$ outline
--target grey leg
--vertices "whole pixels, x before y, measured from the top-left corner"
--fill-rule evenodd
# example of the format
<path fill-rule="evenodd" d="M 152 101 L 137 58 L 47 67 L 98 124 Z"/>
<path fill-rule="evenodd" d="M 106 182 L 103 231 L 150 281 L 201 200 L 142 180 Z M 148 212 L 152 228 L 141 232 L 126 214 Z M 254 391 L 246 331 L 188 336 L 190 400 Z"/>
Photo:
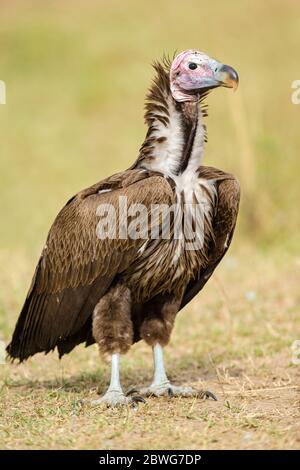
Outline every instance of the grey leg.
<path fill-rule="evenodd" d="M 160 344 L 156 344 L 153 348 L 154 372 L 153 380 L 150 386 L 145 388 L 139 389 L 133 389 L 128 392 L 131 393 L 137 392 L 143 396 L 179 396 L 186 397 L 211 398 L 216 400 L 215 395 L 209 391 L 197 390 L 191 387 L 184 387 L 178 386 L 171 384 L 166 374 L 164 363 L 163 353 L 163 349 Z"/>
<path fill-rule="evenodd" d="M 163 349 L 158 343 L 152 348 L 153 354 L 154 372 L 152 384 L 148 387 L 158 391 L 161 389 L 170 388 L 170 382 L 166 374 L 164 363 Z"/>
<path fill-rule="evenodd" d="M 120 379 L 120 356 L 117 352 L 111 355 L 111 377 L 110 384 L 106 392 L 103 396 L 98 399 L 89 401 L 91 405 L 99 405 L 103 404 L 109 407 L 115 407 L 123 405 L 131 405 L 135 406 L 139 402 L 146 402 L 143 398 L 139 396 L 126 396 L 123 391 L 121 386 Z"/>

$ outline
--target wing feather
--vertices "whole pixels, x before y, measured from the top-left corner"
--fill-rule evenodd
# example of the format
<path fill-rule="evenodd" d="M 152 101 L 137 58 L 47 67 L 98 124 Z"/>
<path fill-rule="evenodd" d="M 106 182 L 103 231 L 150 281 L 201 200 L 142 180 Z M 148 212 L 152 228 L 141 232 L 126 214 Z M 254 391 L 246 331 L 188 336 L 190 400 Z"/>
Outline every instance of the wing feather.
<path fill-rule="evenodd" d="M 12 340 L 7 349 L 9 355 L 22 361 L 37 352 L 47 352 L 57 347 L 61 355 L 70 350 L 79 342 L 86 341 L 91 342 L 91 315 L 96 304 L 112 283 L 116 275 L 126 269 L 139 255 L 138 251 L 143 243 L 143 239 L 134 240 L 129 238 L 121 239 L 99 239 L 95 231 L 99 219 L 96 214 L 99 203 L 110 203 L 115 207 L 118 219 L 125 216 L 119 209 L 119 196 L 126 196 L 128 207 L 135 203 L 144 203 L 149 210 L 151 204 L 172 203 L 173 194 L 171 186 L 162 176 L 142 170 L 129 170 L 113 176 L 79 193 L 68 201 L 56 218 L 51 228 L 39 261 L 26 299 L 15 329 Z"/>

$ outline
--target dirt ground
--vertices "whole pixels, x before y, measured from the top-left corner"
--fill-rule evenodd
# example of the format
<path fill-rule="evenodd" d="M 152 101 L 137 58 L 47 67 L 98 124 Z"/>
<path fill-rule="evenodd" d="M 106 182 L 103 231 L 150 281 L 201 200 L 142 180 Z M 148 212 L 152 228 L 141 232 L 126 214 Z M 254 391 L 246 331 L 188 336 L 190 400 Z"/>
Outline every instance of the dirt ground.
<path fill-rule="evenodd" d="M 0 366 L 1 382 L 0 423 L 0 447 L 6 449 L 197 449 L 300 449 L 300 366 L 292 362 L 293 352 L 290 345 L 299 337 L 299 260 L 291 257 L 283 262 L 279 254 L 261 255 L 244 253 L 236 256 L 230 255 L 202 293 L 178 317 L 171 343 L 166 350 L 166 362 L 170 378 L 177 384 L 187 384 L 216 392 L 218 402 L 179 398 L 149 398 L 136 409 L 109 410 L 80 405 L 80 399 L 104 393 L 109 377 L 109 367 L 100 360 L 95 346 L 88 348 L 79 347 L 60 362 L 55 354 L 38 355 L 20 366 L 7 364 Z M 122 360 L 122 381 L 125 390 L 133 386 L 150 383 L 152 374 L 151 350 L 144 344 L 138 342 Z M 15 318 L 10 317 L 7 321 L 7 339 Z"/>

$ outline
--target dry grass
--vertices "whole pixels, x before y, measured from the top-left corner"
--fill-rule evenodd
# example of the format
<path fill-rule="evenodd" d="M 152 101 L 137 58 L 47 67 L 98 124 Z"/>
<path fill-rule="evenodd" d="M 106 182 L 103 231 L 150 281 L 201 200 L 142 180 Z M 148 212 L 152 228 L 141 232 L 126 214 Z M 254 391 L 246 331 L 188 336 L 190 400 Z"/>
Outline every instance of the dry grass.
<path fill-rule="evenodd" d="M 142 115 L 143 100 L 153 74 L 149 63 L 165 54 L 195 46 L 224 62 L 233 65 L 240 73 L 240 88 L 235 94 L 228 90 L 215 90 L 209 98 L 208 136 L 205 163 L 235 173 L 241 181 L 243 192 L 242 209 L 239 222 L 242 232 L 267 245 L 277 243 L 297 247 L 297 232 L 300 223 L 296 201 L 300 199 L 300 187 L 298 183 L 300 134 L 299 129 L 299 107 L 291 103 L 291 83 L 300 77 L 299 61 L 300 23 L 298 0 L 262 2 L 258 0 L 230 0 L 218 3 L 196 0 L 181 1 L 165 0 L 159 4 L 159 12 L 151 3 L 138 1 L 96 0 L 90 2 L 54 0 L 50 2 L 2 0 L 0 6 L 0 80 L 5 80 L 7 87 L 7 106 L 0 106 L 1 171 L 0 176 L 0 211 L 6 222 L 1 228 L 1 243 L 13 250 L 17 248 L 36 254 L 43 242 L 51 221 L 63 203 L 75 192 L 114 172 L 127 167 L 134 161 L 145 133 Z"/>
<path fill-rule="evenodd" d="M 86 350 L 80 347 L 60 362 L 55 355 L 37 356 L 22 366 L 0 365 L 0 448 L 299 448 L 299 367 L 291 364 L 291 343 L 300 338 L 299 323 L 299 183 L 300 159 L 299 107 L 291 104 L 291 82 L 299 78 L 299 50 L 300 32 L 299 3 L 295 0 L 263 2 L 259 0 L 230 0 L 222 2 L 164 0 L 157 7 L 150 2 L 109 0 L 75 1 L 2 0 L 0 6 L 0 78 L 7 84 L 7 106 L 0 106 L 0 140 L 1 144 L 0 201 L 1 224 L 0 239 L 0 340 L 8 341 L 25 296 L 37 258 L 52 220 L 64 202 L 75 192 L 133 163 L 145 132 L 142 119 L 142 104 L 152 73 L 149 63 L 165 53 L 196 47 L 235 67 L 240 73 L 240 89 L 235 95 L 227 90 L 217 90 L 209 96 L 208 141 L 204 163 L 235 173 L 241 181 L 243 196 L 234 247 L 203 293 L 180 314 L 167 354 L 168 367 L 173 380 L 211 389 L 219 395 L 218 403 L 187 400 L 151 399 L 137 410 L 107 411 L 80 407 L 79 399 L 104 390 L 110 371 L 101 363 L 94 346 Z M 151 352 L 141 342 L 124 358 L 122 373 L 125 388 L 151 380 Z"/>
<path fill-rule="evenodd" d="M 291 363 L 291 343 L 300 336 L 298 317 L 299 313 L 299 259 L 282 260 L 279 256 L 265 257 L 246 251 L 237 256 L 228 256 L 221 268 L 202 294 L 179 315 L 171 343 L 166 352 L 168 368 L 173 381 L 213 390 L 218 396 L 219 402 L 184 399 L 150 398 L 139 409 L 107 410 L 80 405 L 78 400 L 104 392 L 110 371 L 99 359 L 96 347 L 85 349 L 80 347 L 60 362 L 55 355 L 38 355 L 22 366 L 6 365 L 1 366 L 0 448 L 71 449 L 81 448 L 180 449 L 217 449 L 222 448 L 245 449 L 261 449 L 300 448 L 299 418 L 300 390 L 300 367 Z M 122 374 L 124 389 L 151 381 L 151 352 L 145 344 L 138 343 L 123 360 Z M 11 317 L 7 322 L 7 332 L 14 323 Z M 251 269 L 246 261 L 251 258 Z M 280 270 L 280 280 L 276 274 Z"/>

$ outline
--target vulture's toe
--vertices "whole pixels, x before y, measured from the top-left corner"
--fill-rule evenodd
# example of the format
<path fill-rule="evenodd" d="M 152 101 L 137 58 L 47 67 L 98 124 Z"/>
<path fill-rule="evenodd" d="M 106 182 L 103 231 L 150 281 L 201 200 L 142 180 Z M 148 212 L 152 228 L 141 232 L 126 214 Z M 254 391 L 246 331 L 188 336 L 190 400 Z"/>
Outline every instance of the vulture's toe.
<path fill-rule="evenodd" d="M 134 388 L 128 391 L 126 395 L 135 397 L 135 393 L 139 394 L 136 396 L 155 397 L 182 397 L 186 398 L 193 397 L 203 399 L 211 399 L 217 401 L 215 394 L 207 390 L 199 390 L 191 387 L 177 386 L 170 383 L 168 383 L 161 385 L 153 385 L 153 384 L 148 387 L 144 387 L 139 389 Z"/>
<path fill-rule="evenodd" d="M 145 399 L 141 396 L 137 395 L 132 395 L 128 396 L 118 391 L 107 391 L 104 395 L 97 399 L 89 400 L 82 400 L 81 404 L 87 404 L 91 406 L 102 406 L 108 408 L 115 408 L 125 406 L 129 406 L 135 408 L 137 407 L 139 403 L 145 403 Z"/>

